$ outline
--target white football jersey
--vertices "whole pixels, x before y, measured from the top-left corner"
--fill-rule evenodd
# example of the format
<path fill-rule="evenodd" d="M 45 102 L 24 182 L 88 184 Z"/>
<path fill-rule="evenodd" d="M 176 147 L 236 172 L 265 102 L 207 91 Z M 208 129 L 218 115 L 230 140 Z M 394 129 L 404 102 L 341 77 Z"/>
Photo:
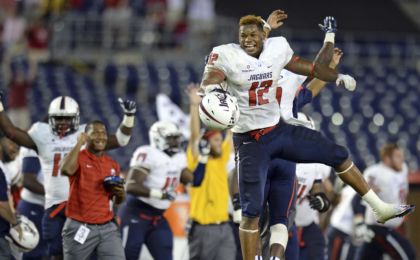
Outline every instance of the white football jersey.
<path fill-rule="evenodd" d="M 384 202 L 396 204 L 405 204 L 408 194 L 409 187 L 408 180 L 408 168 L 406 164 L 403 165 L 403 169 L 399 172 L 396 171 L 388 167 L 382 163 L 378 163 L 367 168 L 364 173 L 364 177 L 370 186 L 374 189 L 377 194 Z M 377 223 L 372 210 L 369 206 L 366 209 L 365 223 L 370 224 L 375 224 L 381 225 Z M 386 222 L 384 225 L 391 228 L 395 228 L 401 225 L 404 219 L 405 218 L 395 218 Z"/>
<path fill-rule="evenodd" d="M 282 93 L 282 89 L 276 84 L 280 78 L 280 72 L 289 62 L 293 56 L 293 52 L 284 36 L 265 39 L 263 50 L 258 59 L 249 55 L 237 44 L 228 44 L 215 47 L 210 55 L 206 66 L 205 71 L 215 68 L 222 71 L 226 75 L 227 91 L 237 98 L 240 114 L 238 122 L 231 130 L 236 133 L 242 133 L 257 129 L 268 127 L 275 125 L 279 122 L 280 116 L 280 110 L 279 105 Z"/>
<path fill-rule="evenodd" d="M 21 191 L 21 198 L 28 202 L 35 204 L 44 206 L 45 201 L 45 197 L 43 195 L 34 193 L 31 191 L 25 188 L 24 187 Z M 33 158 L 38 158 L 38 157 L 37 153 L 33 150 L 23 147 L 22 147 L 20 151 L 21 158 L 20 156 L 21 165 L 23 165 L 23 159 L 26 158 L 30 158 L 35 157 Z M 44 178 L 42 169 L 40 169 L 40 170 L 37 174 L 37 178 L 36 178 L 39 183 L 43 185 L 44 183 Z"/>
<path fill-rule="evenodd" d="M 54 134 L 50 128 L 49 124 L 41 122 L 36 122 L 31 128 L 28 133 L 36 144 L 38 151 L 38 155 L 41 163 L 41 167 L 44 175 L 45 203 L 45 209 L 49 208 L 54 205 L 61 203 L 68 200 L 69 190 L 69 179 L 67 176 L 61 175 L 60 168 L 60 162 L 71 149 L 76 145 L 79 134 L 83 132 L 85 128 L 85 125 L 80 125 L 77 131 L 61 138 Z"/>
<path fill-rule="evenodd" d="M 149 173 L 143 184 L 150 189 L 159 189 L 163 191 L 173 191 L 178 186 L 182 170 L 187 167 L 186 155 L 183 151 L 172 156 L 170 156 L 163 152 L 151 146 L 140 146 L 134 153 L 130 162 L 130 167 L 142 167 L 148 169 Z M 143 197 L 138 197 L 138 199 L 158 209 L 167 209 L 170 205 L 170 200 L 163 200 L 155 198 Z"/>
<path fill-rule="evenodd" d="M 355 195 L 356 195 L 356 191 L 350 186 L 345 186 L 342 191 L 339 204 L 334 208 L 331 218 L 330 222 L 331 226 L 349 235 L 352 235 L 353 229 L 353 220 L 354 214 L 352 208 L 352 201 Z"/>
<path fill-rule="evenodd" d="M 285 69 L 283 69 L 280 74 L 280 78 L 277 83 L 280 88 L 282 89 L 282 93 L 280 105 L 281 117 L 286 121 L 293 117 L 293 102 L 296 96 L 297 91 L 299 88 L 307 78 L 307 76 L 299 75 L 289 71 Z"/>
<path fill-rule="evenodd" d="M 295 222 L 298 227 L 304 227 L 310 225 L 312 222 L 319 223 L 319 219 L 318 212 L 310 207 L 309 202 L 306 196 L 308 195 L 312 188 L 315 181 L 318 180 L 323 180 L 329 177 L 331 169 L 329 166 L 321 164 L 315 163 L 305 164 L 301 163 L 296 165 L 296 174 L 298 182 L 298 186 L 296 206 L 296 217 Z"/>

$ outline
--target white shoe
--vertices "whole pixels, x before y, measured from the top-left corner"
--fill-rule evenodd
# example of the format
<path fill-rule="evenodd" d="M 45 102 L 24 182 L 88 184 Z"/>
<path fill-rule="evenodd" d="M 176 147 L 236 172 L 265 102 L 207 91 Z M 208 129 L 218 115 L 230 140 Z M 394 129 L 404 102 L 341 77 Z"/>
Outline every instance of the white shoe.
<path fill-rule="evenodd" d="M 414 211 L 416 206 L 412 205 L 400 205 L 390 204 L 386 203 L 384 206 L 379 209 L 375 210 L 374 211 L 374 212 L 377 222 L 382 224 L 391 219 L 398 217 L 402 217 Z"/>

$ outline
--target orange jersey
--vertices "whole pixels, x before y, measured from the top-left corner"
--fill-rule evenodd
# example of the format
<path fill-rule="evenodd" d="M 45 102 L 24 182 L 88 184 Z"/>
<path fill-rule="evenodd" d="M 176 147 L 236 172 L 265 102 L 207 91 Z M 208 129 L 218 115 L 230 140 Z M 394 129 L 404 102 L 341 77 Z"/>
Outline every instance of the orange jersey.
<path fill-rule="evenodd" d="M 66 213 L 67 217 L 71 218 L 78 221 L 93 224 L 100 224 L 109 221 L 113 218 L 113 213 L 112 208 L 110 205 L 110 195 L 105 189 L 103 185 L 104 178 L 111 175 L 119 176 L 120 170 L 118 163 L 106 155 L 96 156 L 85 149 L 80 152 L 78 159 L 79 167 L 76 173 L 70 177 L 70 194 L 67 204 Z"/>

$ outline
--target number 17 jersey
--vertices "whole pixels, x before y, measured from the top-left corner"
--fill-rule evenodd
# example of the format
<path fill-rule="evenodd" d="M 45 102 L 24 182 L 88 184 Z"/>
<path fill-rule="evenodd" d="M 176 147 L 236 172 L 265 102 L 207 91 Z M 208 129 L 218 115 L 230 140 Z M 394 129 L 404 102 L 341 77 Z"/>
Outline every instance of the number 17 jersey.
<path fill-rule="evenodd" d="M 280 110 L 279 105 L 282 93 L 282 89 L 277 84 L 280 77 L 281 70 L 287 65 L 293 56 L 293 52 L 284 36 L 265 39 L 263 50 L 258 59 L 249 55 L 237 44 L 228 44 L 215 47 L 209 57 L 205 72 L 214 69 L 222 71 L 226 75 L 227 91 L 237 98 L 240 112 L 240 116 L 238 122 L 231 130 L 236 133 L 242 133 L 257 129 L 268 127 L 275 125 L 279 122 L 280 116 Z"/>
<path fill-rule="evenodd" d="M 69 177 L 61 175 L 60 166 L 61 161 L 70 150 L 76 145 L 79 134 L 84 131 L 86 125 L 80 125 L 77 131 L 61 138 L 54 134 L 53 133 L 48 123 L 38 122 L 34 124 L 28 132 L 37 147 L 39 159 L 41 164 L 41 168 L 44 175 L 45 203 L 45 208 L 47 209 L 54 205 L 67 201 L 69 194 Z"/>

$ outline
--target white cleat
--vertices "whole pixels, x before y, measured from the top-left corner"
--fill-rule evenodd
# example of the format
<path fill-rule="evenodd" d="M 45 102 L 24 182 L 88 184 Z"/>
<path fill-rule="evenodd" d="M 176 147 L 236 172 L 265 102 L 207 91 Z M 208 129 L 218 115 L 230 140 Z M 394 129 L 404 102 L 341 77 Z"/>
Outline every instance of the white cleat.
<path fill-rule="evenodd" d="M 375 210 L 374 211 L 374 212 L 377 222 L 382 224 L 391 219 L 398 217 L 402 217 L 414 211 L 416 206 L 412 205 L 400 205 L 390 204 L 386 203 L 381 209 Z"/>

